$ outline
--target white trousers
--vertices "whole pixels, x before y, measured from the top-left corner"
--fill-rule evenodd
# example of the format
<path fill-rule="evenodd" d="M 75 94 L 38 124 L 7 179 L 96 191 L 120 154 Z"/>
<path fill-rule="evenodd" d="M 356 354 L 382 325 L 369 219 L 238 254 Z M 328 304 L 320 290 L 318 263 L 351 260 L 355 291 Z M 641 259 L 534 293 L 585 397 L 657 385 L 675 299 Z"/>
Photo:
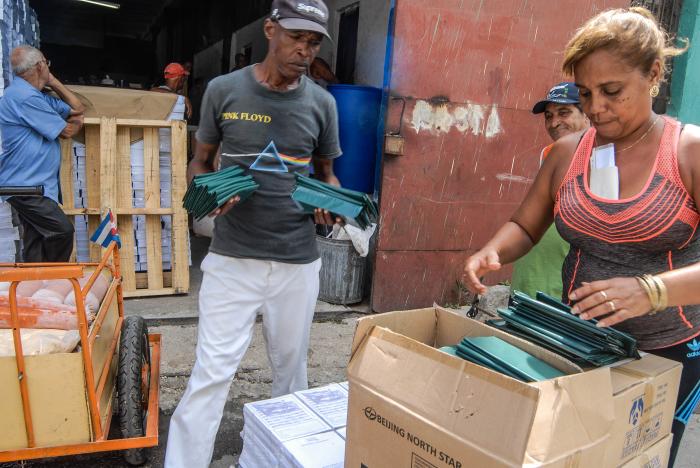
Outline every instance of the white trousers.
<path fill-rule="evenodd" d="M 207 468 L 212 458 L 215 440 L 230 387 L 239 364 L 251 341 L 257 313 L 261 312 L 263 319 L 263 332 L 273 376 L 272 397 L 279 396 L 307 388 L 307 356 L 310 329 L 319 290 L 320 259 L 308 264 L 295 265 L 271 261 L 235 258 L 209 253 L 202 263 L 203 279 L 199 296 L 199 316 L 196 360 L 186 390 L 171 419 L 165 458 L 165 468 Z"/>

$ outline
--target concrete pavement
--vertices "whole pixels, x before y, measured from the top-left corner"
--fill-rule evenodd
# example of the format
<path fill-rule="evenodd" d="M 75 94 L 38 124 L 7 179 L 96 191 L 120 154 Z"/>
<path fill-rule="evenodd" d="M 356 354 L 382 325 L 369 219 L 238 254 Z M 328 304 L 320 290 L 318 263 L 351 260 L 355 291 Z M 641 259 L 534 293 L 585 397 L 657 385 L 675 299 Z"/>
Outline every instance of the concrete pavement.
<path fill-rule="evenodd" d="M 223 418 L 217 439 L 211 468 L 226 468 L 236 463 L 242 447 L 240 435 L 243 426 L 242 407 L 247 402 L 270 398 L 271 376 L 261 332 L 261 324 L 257 324 L 251 346 L 244 358 L 227 399 Z M 194 359 L 194 349 L 196 342 L 196 326 L 192 324 L 152 326 L 150 332 L 163 334 L 163 353 L 160 383 L 161 387 L 160 446 L 150 450 L 150 459 L 145 468 L 162 467 L 167 437 L 169 419 L 184 391 Z M 309 361 L 309 385 L 314 386 L 345 380 L 345 369 L 349 356 L 349 350 L 357 314 L 348 314 L 342 317 L 332 314 L 325 317 L 320 313 L 312 327 Z M 50 460 L 41 462 L 28 462 L 24 466 L 31 468 L 91 468 L 104 467 L 127 468 L 120 453 L 110 453 Z M 684 438 L 676 468 L 694 468 L 698 466 L 697 456 L 700 439 L 700 418 L 695 414 Z M 0 468 L 20 468 L 19 464 L 0 464 Z M 114 436 L 118 436 L 118 431 L 113 431 Z"/>
<path fill-rule="evenodd" d="M 242 447 L 240 433 L 243 427 L 242 406 L 247 402 L 270 398 L 271 374 L 267 359 L 260 323 L 255 326 L 255 334 L 250 347 L 242 362 L 228 396 L 221 425 L 215 445 L 212 468 L 226 468 L 236 463 Z M 194 350 L 196 342 L 196 325 L 164 325 L 150 328 L 149 332 L 162 334 L 161 386 L 160 445 L 150 450 L 149 461 L 144 467 L 149 468 L 162 467 L 167 437 L 169 419 L 185 389 L 194 360 Z M 342 318 L 331 315 L 326 318 L 320 316 L 313 324 L 311 334 L 311 348 L 309 354 L 309 386 L 317 386 L 345 380 L 345 369 L 349 356 L 350 345 L 354 330 L 354 316 L 350 315 Z M 91 468 L 104 467 L 129 468 L 118 452 L 110 453 L 52 459 L 40 462 L 28 462 L 23 466 L 37 468 Z M 0 464 L 1 468 L 20 468 L 20 463 Z M 112 435 L 118 437 L 118 422 L 113 427 Z"/>
<path fill-rule="evenodd" d="M 197 268 L 192 268 L 192 292 L 186 296 L 126 300 L 126 314 L 138 314 L 147 318 L 150 332 L 162 334 L 161 388 L 160 444 L 151 450 L 146 468 L 162 467 L 166 444 L 169 420 L 185 388 L 194 360 L 194 351 L 196 342 L 197 294 L 202 275 Z M 243 426 L 242 407 L 247 402 L 269 398 L 271 386 L 271 373 L 267 359 L 259 322 L 251 345 L 242 362 L 228 397 L 215 447 L 211 468 L 227 468 L 236 463 L 242 447 L 240 435 Z M 345 373 L 356 318 L 367 312 L 367 304 L 350 307 L 334 306 L 319 302 L 311 333 L 309 356 L 309 383 L 312 387 L 345 380 Z M 33 468 L 69 468 L 128 467 L 118 452 L 48 460 L 37 462 L 0 464 L 0 468 L 17 468 L 21 466 Z M 694 415 L 685 434 L 676 468 L 694 468 L 700 466 L 696 456 L 700 453 L 700 417 Z M 193 239 L 193 264 L 199 265 L 207 243 L 206 239 Z M 119 437 L 118 422 L 113 426 L 112 437 Z"/>

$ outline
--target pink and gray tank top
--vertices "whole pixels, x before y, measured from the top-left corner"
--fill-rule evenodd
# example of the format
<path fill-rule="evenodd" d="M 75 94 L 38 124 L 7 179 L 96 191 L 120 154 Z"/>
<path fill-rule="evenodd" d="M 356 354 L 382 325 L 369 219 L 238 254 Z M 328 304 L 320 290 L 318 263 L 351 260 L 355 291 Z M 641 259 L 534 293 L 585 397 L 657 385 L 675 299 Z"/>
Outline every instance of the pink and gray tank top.
<path fill-rule="evenodd" d="M 647 273 L 654 274 L 687 266 L 700 261 L 700 246 L 697 229 L 700 219 L 698 208 L 682 182 L 678 168 L 677 151 L 682 124 L 664 116 L 665 127 L 653 169 L 642 191 L 631 198 L 616 200 L 603 199 L 593 194 L 588 185 L 589 160 L 595 143 L 595 129 L 591 128 L 584 134 L 557 194 L 554 213 L 556 226 L 560 234 L 571 246 L 562 269 L 564 300 L 568 302 L 568 294 L 583 283 L 617 277 L 632 277 Z M 700 334 L 700 304 L 682 307 L 671 307 L 654 315 L 647 315 L 622 322 L 615 327 L 636 337 L 641 349 L 662 348 L 686 341 Z"/>

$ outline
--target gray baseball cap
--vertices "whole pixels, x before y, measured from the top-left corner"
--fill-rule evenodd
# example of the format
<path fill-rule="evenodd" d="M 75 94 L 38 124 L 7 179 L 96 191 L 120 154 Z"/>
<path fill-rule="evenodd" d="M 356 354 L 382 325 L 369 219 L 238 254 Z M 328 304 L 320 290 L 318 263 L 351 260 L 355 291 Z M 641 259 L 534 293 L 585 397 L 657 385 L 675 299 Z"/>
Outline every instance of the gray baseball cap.
<path fill-rule="evenodd" d="M 329 14 L 328 8 L 322 0 L 273 0 L 270 18 L 280 24 L 283 28 L 291 30 L 300 30 L 318 32 L 331 39 L 327 29 Z"/>

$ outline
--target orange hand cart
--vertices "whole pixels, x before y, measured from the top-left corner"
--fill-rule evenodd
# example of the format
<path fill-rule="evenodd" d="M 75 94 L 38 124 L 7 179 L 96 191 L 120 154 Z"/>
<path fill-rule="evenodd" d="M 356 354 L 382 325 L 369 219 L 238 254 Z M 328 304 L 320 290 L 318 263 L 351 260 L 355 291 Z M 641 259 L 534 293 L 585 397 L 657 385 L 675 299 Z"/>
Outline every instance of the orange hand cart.
<path fill-rule="evenodd" d="M 119 250 L 113 241 L 106 249 L 99 263 L 84 263 L 8 264 L 0 265 L 0 282 L 11 282 L 8 294 L 9 307 L 5 307 L 5 328 L 12 328 L 15 357 L 0 357 L 0 412 L 4 420 L 0 428 L 0 462 L 5 462 L 118 450 L 125 450 L 126 461 L 135 465 L 146 462 L 144 448 L 158 445 L 160 335 L 148 333 L 142 317 L 125 317 L 119 262 Z M 80 339 L 78 352 L 23 356 L 21 329 L 35 325 L 36 317 L 24 312 L 18 304 L 17 287 L 22 281 L 66 279 L 71 282 L 75 298 L 78 331 Z M 111 273 L 108 289 L 91 323 L 86 312 L 86 299 L 99 275 Z M 123 439 L 108 439 L 114 399 L 118 400 L 119 416 Z M 82 289 L 78 280 L 94 269 Z M 0 307 L 0 324 L 3 320 L 3 311 Z"/>

